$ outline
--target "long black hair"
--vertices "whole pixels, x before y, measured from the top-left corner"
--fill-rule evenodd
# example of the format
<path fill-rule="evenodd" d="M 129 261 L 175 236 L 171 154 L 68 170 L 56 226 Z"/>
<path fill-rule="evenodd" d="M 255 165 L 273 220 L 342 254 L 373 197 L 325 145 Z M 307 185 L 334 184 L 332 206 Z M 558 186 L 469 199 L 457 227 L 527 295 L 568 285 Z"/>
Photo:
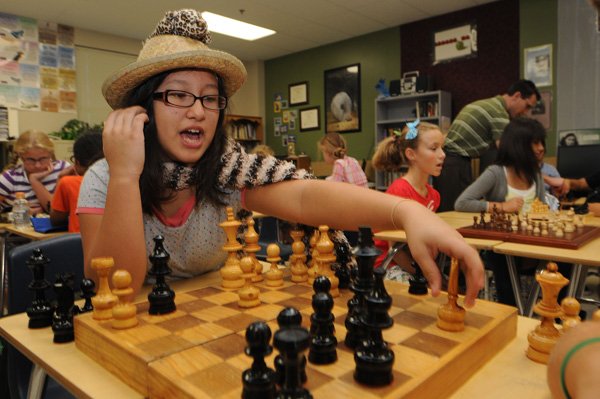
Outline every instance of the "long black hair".
<path fill-rule="evenodd" d="M 168 75 L 179 70 L 170 70 L 151 77 L 135 89 L 126 101 L 126 106 L 140 105 L 145 108 L 149 119 L 144 128 L 145 144 L 145 161 L 139 184 L 142 203 L 142 209 L 144 213 L 151 214 L 153 209 L 159 209 L 162 202 L 170 200 L 175 196 L 175 192 L 168 188 L 164 181 L 162 164 L 169 160 L 162 149 L 158 139 L 153 103 L 153 94 Z M 226 133 L 223 127 L 224 118 L 226 110 L 220 110 L 215 135 L 207 150 L 194 166 L 194 179 L 191 185 L 195 188 L 196 204 L 204 199 L 213 204 L 219 206 L 224 204 L 222 197 L 224 193 L 217 183 L 221 162 L 220 160 L 225 148 L 227 140 Z M 222 79 L 217 76 L 219 94 L 225 93 L 224 85 Z"/>
<path fill-rule="evenodd" d="M 532 148 L 532 144 L 540 142 L 545 145 L 546 132 L 542 125 L 537 121 L 533 119 L 523 117 L 519 117 L 511 120 L 505 128 L 501 137 L 496 160 L 496 164 L 503 166 L 508 166 L 513 167 L 518 176 L 524 179 L 531 185 L 535 180 L 540 171 L 539 163 Z"/>

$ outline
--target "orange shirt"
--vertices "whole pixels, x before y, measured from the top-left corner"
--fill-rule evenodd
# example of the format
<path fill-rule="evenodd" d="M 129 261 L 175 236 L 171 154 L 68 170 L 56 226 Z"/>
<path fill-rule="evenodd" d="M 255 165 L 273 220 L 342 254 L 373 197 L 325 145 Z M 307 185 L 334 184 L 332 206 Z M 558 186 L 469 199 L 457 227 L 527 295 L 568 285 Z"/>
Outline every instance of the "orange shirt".
<path fill-rule="evenodd" d="M 76 211 L 80 187 L 84 176 L 74 175 L 76 176 L 65 176 L 60 179 L 54 192 L 51 204 L 52 209 L 62 212 L 69 212 L 68 232 L 80 232 L 79 220 Z"/>

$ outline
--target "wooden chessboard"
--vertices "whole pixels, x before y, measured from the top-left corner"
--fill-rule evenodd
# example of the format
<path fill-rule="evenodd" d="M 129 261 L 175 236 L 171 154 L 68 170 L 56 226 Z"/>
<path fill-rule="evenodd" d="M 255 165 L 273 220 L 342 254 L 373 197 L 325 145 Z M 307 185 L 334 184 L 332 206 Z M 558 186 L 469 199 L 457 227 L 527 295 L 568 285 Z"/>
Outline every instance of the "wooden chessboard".
<path fill-rule="evenodd" d="M 578 228 L 572 233 L 565 232 L 563 237 L 536 235 L 530 232 L 517 231 L 513 232 L 502 231 L 489 228 L 475 228 L 471 225 L 457 229 L 460 234 L 468 238 L 495 239 L 508 242 L 546 246 L 570 249 L 576 249 L 592 239 L 600 236 L 600 227 L 584 225 L 583 228 Z"/>
<path fill-rule="evenodd" d="M 251 365 L 252 359 L 244 354 L 246 327 L 255 320 L 267 321 L 274 333 L 277 329 L 276 316 L 284 307 L 293 306 L 303 314 L 303 326 L 308 327 L 311 308 L 312 288 L 306 284 L 295 284 L 286 280 L 282 288 L 270 288 L 259 282 L 262 306 L 245 310 L 237 306 L 237 293 L 217 286 L 176 293 L 177 312 L 162 316 L 151 316 L 147 313 L 148 303 L 137 304 L 140 323 L 137 327 L 121 331 L 112 329 L 109 322 L 96 322 L 89 313 L 75 316 L 75 340 L 78 348 L 144 395 L 153 398 L 240 398 L 242 389 L 241 374 Z M 467 311 L 464 331 L 459 333 L 444 332 L 436 327 L 437 308 L 447 300 L 444 294 L 437 298 L 408 295 L 407 286 L 386 280 L 386 286 L 394 301 L 390 313 L 394 320 L 394 326 L 382 333 L 395 352 L 394 379 L 391 385 L 375 388 L 358 384 L 353 378 L 354 366 L 353 352 L 344 346 L 347 301 L 354 295 L 348 290 L 342 290 L 333 309 L 338 347 L 338 361 L 332 365 L 319 366 L 308 364 L 306 386 L 316 398 L 338 397 L 387 398 L 447 397 L 460 386 L 516 336 L 517 313 L 515 308 L 479 300 L 474 308 Z M 271 368 L 277 350 L 266 359 Z"/>

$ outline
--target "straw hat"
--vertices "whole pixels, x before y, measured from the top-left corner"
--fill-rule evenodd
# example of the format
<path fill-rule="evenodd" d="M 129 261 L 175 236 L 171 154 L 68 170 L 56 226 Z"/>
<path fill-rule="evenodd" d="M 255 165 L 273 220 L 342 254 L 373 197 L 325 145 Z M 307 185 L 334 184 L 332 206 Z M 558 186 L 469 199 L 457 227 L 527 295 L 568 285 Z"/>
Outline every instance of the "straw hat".
<path fill-rule="evenodd" d="M 184 9 L 176 11 L 169 11 L 144 43 L 138 57 L 137 61 L 121 69 L 105 81 L 102 88 L 103 95 L 110 106 L 114 109 L 124 107 L 125 100 L 136 87 L 151 77 L 165 71 L 183 68 L 199 68 L 211 70 L 223 79 L 227 97 L 232 95 L 243 85 L 247 74 L 244 66 L 241 61 L 232 55 L 221 51 L 210 49 L 207 45 L 210 41 L 210 35 L 205 21 L 197 10 L 189 9 Z"/>

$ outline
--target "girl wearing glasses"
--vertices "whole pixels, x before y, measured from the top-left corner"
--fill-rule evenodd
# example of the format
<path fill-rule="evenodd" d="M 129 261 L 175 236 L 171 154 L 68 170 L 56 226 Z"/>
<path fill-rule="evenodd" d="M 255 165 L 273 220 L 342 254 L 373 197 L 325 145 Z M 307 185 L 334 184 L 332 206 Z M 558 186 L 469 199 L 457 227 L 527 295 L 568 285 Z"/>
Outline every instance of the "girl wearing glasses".
<path fill-rule="evenodd" d="M 137 61 L 122 69 L 105 81 L 102 92 L 112 109 L 104 125 L 103 137 L 105 160 L 97 161 L 85 174 L 79 197 L 78 208 L 87 276 L 96 277 L 90 267 L 92 257 L 113 256 L 117 267 L 128 269 L 133 278 L 132 287 L 138 292 L 145 279 L 154 236 L 163 234 L 165 247 L 169 252 L 173 278 L 187 278 L 218 269 L 225 262 L 226 252 L 221 249 L 227 239 L 218 224 L 226 219 L 225 206 L 231 206 L 240 217 L 240 211 L 255 211 L 311 226 L 323 224 L 339 229 L 355 230 L 363 224 L 377 229 L 405 228 L 413 254 L 428 276 L 434 294 L 439 293 L 441 278 L 433 257 L 440 250 L 464 260 L 469 286 L 466 304 L 471 305 L 483 283 L 483 267 L 477 253 L 467 245 L 459 234 L 419 204 L 352 185 L 313 179 L 304 171 L 297 171 L 293 164 L 268 157 L 245 154 L 242 147 L 226 136 L 223 123 L 228 100 L 245 82 L 246 71 L 242 63 L 232 55 L 208 48 L 209 36 L 205 22 L 196 10 L 170 11 L 145 42 Z M 332 238 L 341 245 L 338 233 Z"/>
<path fill-rule="evenodd" d="M 12 206 L 16 192 L 24 192 L 29 204 L 32 214 L 49 211 L 49 205 L 58 180 L 62 175 L 70 172 L 71 168 L 68 162 L 55 159 L 53 142 L 44 132 L 32 130 L 23 133 L 19 136 L 14 145 L 14 152 L 18 157 L 18 161 L 15 167 L 5 170 L 0 176 L 0 200 L 3 206 Z"/>

